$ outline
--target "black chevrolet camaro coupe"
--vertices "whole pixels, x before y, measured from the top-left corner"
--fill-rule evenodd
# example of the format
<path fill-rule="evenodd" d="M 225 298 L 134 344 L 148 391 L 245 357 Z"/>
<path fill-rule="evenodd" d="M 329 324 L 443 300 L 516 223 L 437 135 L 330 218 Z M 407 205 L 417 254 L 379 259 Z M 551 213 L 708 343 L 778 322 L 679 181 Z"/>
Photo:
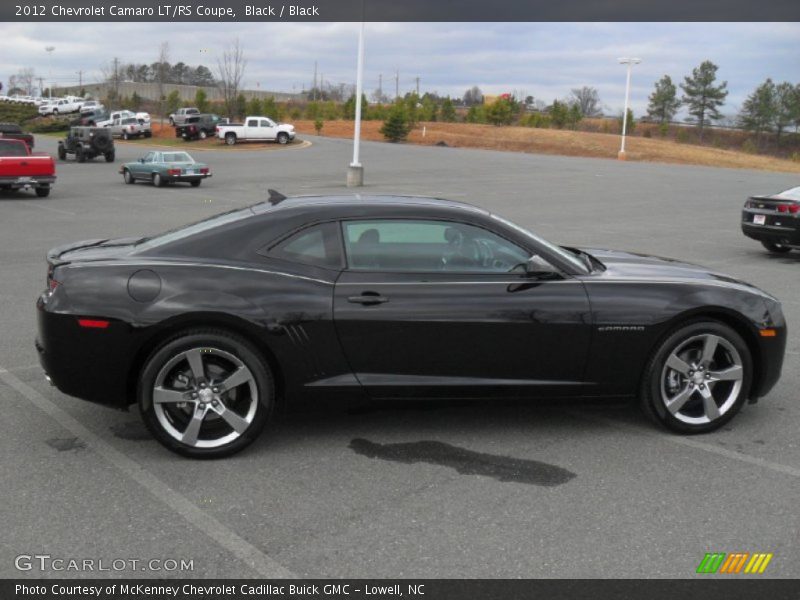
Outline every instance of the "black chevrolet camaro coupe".
<path fill-rule="evenodd" d="M 273 197 L 267 202 L 230 212 L 152 238 L 85 241 L 53 249 L 48 254 L 47 289 L 38 300 L 38 351 L 49 380 L 66 394 L 122 408 L 137 402 L 149 431 L 167 448 L 192 457 L 231 455 L 253 441 L 278 406 L 335 399 L 468 399 L 556 397 L 638 397 L 648 416 L 679 433 L 710 432 L 732 418 L 744 403 L 765 395 L 779 379 L 786 341 L 786 326 L 779 302 L 772 296 L 736 279 L 672 260 L 616 251 L 561 248 L 498 216 L 468 204 L 438 199 L 406 197 Z"/>
<path fill-rule="evenodd" d="M 770 252 L 776 254 L 788 253 L 794 249 L 800 250 L 800 187 L 795 187 L 773 195 L 759 195 L 748 198 L 742 212 L 741 228 L 745 235 L 760 242 Z"/>

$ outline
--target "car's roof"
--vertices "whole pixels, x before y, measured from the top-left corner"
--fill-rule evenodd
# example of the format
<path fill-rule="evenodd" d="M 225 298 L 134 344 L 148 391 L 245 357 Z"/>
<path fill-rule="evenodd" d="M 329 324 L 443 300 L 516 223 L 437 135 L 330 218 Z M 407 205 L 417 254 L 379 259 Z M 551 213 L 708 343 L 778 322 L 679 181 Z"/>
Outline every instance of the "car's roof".
<path fill-rule="evenodd" d="M 403 207 L 426 207 L 472 211 L 483 214 L 488 214 L 488 211 L 465 202 L 426 196 L 357 194 L 329 195 L 314 195 L 290 196 L 273 204 L 269 201 L 252 206 L 253 212 L 258 213 L 278 211 L 315 206 L 336 206 L 340 208 L 362 208 L 366 206 Z"/>

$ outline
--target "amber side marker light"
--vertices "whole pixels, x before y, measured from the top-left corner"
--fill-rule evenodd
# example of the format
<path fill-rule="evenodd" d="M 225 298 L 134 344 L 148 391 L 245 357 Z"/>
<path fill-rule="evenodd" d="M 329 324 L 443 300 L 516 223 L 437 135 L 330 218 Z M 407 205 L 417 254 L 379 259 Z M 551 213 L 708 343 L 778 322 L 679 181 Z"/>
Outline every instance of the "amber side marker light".
<path fill-rule="evenodd" d="M 775 329 L 760 329 L 759 333 L 761 337 L 776 337 L 777 333 Z"/>
<path fill-rule="evenodd" d="M 82 327 L 87 328 L 106 329 L 109 325 L 109 321 L 105 320 L 85 319 L 78 319 L 78 324 Z"/>

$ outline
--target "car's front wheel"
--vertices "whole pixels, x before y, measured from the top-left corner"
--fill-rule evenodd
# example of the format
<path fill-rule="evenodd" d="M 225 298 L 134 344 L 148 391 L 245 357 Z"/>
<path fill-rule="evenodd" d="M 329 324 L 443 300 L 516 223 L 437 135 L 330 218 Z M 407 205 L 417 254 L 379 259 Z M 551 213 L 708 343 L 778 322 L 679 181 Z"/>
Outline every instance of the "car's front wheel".
<path fill-rule="evenodd" d="M 125 169 L 123 174 L 125 183 L 128 184 L 134 184 L 135 180 L 131 173 L 128 169 Z"/>
<path fill-rule="evenodd" d="M 166 342 L 149 357 L 141 374 L 138 389 L 138 400 L 143 420 L 156 439 L 170 450 L 193 458 L 216 458 L 230 455 L 241 450 L 255 440 L 267 423 L 274 401 L 273 378 L 269 367 L 255 348 L 239 336 L 223 331 L 198 329 L 186 332 Z"/>
<path fill-rule="evenodd" d="M 289 135 L 285 133 L 279 133 L 277 137 L 277 142 L 282 145 L 288 144 L 289 140 Z"/>
<path fill-rule="evenodd" d="M 771 253 L 784 254 L 790 252 L 792 248 L 781 244 L 767 241 L 762 241 L 761 243 L 765 249 Z"/>
<path fill-rule="evenodd" d="M 684 325 L 672 332 L 659 346 L 648 363 L 644 374 L 641 392 L 641 401 L 644 412 L 655 421 L 679 433 L 702 433 L 715 430 L 730 420 L 741 408 L 748 398 L 753 375 L 751 352 L 739 334 L 727 325 L 713 321 L 701 321 Z"/>

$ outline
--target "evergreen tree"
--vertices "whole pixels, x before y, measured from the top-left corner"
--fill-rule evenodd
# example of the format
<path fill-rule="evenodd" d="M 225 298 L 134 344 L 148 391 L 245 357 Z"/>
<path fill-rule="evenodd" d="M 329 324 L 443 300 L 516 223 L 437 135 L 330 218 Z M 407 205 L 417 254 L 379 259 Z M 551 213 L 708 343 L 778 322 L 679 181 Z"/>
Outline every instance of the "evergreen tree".
<path fill-rule="evenodd" d="M 179 91 L 174 90 L 167 96 L 166 100 L 165 109 L 168 114 L 174 113 L 179 108 L 181 103 Z"/>
<path fill-rule="evenodd" d="M 549 111 L 551 122 L 555 128 L 561 129 L 568 123 L 569 117 L 569 110 L 566 104 L 557 100 L 555 100 L 551 106 Z"/>
<path fill-rule="evenodd" d="M 776 142 L 780 145 L 780 138 L 784 130 L 791 124 L 800 121 L 800 89 L 796 90 L 792 84 L 788 82 L 784 82 L 777 85 L 775 89 L 775 107 L 774 128 L 776 132 Z"/>
<path fill-rule="evenodd" d="M 388 141 L 393 142 L 405 141 L 411 129 L 403 104 L 399 103 L 393 106 L 382 126 L 380 132 Z"/>
<path fill-rule="evenodd" d="M 247 107 L 246 109 L 247 115 L 254 116 L 258 116 L 262 115 L 263 111 L 262 103 L 258 97 L 256 95 L 247 102 Z"/>
<path fill-rule="evenodd" d="M 514 102 L 509 98 L 499 98 L 499 99 L 485 107 L 486 115 L 486 120 L 493 125 L 509 125 L 513 120 L 516 113 L 516 107 Z"/>
<path fill-rule="evenodd" d="M 775 118 L 776 110 L 776 87 L 769 77 L 765 82 L 758 86 L 754 92 L 748 96 L 743 104 L 739 119 L 739 123 L 743 128 L 756 133 L 756 143 L 760 148 L 763 133 L 772 129 L 772 124 Z"/>
<path fill-rule="evenodd" d="M 655 83 L 655 88 L 653 92 L 649 97 L 649 104 L 647 110 L 648 116 L 662 124 L 667 123 L 672 120 L 681 104 L 681 100 L 677 98 L 677 89 L 669 75 L 664 75 L 660 80 Z"/>
<path fill-rule="evenodd" d="M 718 66 L 707 60 L 694 69 L 691 76 L 686 76 L 681 86 L 684 93 L 682 100 L 688 107 L 688 111 L 697 121 L 700 133 L 699 138 L 701 142 L 703 138 L 704 127 L 712 121 L 719 120 L 722 116 L 718 109 L 724 102 L 728 94 L 727 87 L 727 82 L 723 82 L 719 85 L 715 85 Z"/>
<path fill-rule="evenodd" d="M 194 101 L 195 106 L 203 113 L 208 112 L 209 108 L 209 103 L 206 92 L 201 88 L 199 88 L 196 93 Z"/>
<path fill-rule="evenodd" d="M 456 114 L 454 106 L 452 101 L 448 96 L 443 102 L 441 106 L 440 113 L 440 120 L 444 122 L 455 122 L 456 118 Z"/>

